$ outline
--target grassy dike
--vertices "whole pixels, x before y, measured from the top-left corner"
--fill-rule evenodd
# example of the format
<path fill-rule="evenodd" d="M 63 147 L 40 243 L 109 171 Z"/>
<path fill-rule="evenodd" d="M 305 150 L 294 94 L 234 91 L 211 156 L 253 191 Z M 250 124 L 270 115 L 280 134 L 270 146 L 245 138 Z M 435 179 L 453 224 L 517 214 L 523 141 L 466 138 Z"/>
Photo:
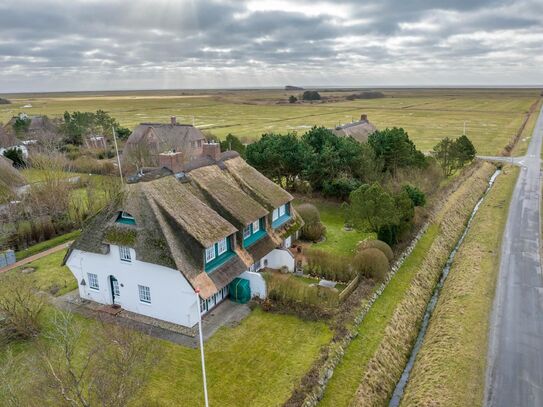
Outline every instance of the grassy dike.
<path fill-rule="evenodd" d="M 463 230 L 465 224 L 474 206 L 487 186 L 487 182 L 495 167 L 489 164 L 482 164 L 465 177 L 461 185 L 448 195 L 432 218 L 429 228 L 393 278 L 383 293 L 375 302 L 358 329 L 358 336 L 352 341 L 329 383 L 320 406 L 381 405 L 389 398 L 408 358 L 427 304 L 446 259 Z"/>
<path fill-rule="evenodd" d="M 401 406 L 479 406 L 483 404 L 489 321 L 500 259 L 500 246 L 510 200 L 518 173 L 518 168 L 507 168 L 497 179 L 496 183 L 474 219 L 471 229 L 457 255 L 434 312 L 422 347 L 418 354 Z"/>

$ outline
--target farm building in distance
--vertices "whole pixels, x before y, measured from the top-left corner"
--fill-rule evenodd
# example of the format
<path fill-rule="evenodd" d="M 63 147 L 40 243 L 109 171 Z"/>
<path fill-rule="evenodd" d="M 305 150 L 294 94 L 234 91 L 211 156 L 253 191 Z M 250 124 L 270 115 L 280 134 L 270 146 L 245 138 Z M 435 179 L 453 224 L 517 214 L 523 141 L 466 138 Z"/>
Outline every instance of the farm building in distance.
<path fill-rule="evenodd" d="M 266 297 L 266 282 L 258 270 L 266 268 L 294 270 L 294 257 L 288 249 L 303 223 L 291 206 L 292 196 L 249 165 L 235 152 L 220 152 L 219 143 L 202 144 L 205 155 L 182 166 L 183 172 L 179 171 L 181 153 L 160 154 L 160 160 L 166 165 L 131 177 L 119 199 L 92 219 L 72 246 L 65 258 L 65 263 L 77 279 L 81 298 L 104 304 L 116 304 L 129 311 L 188 327 L 194 326 L 198 320 L 198 308 L 205 314 L 230 295 L 238 296 L 237 290 L 230 292 L 232 285 L 245 287 L 244 295 Z M 198 302 L 195 289 L 200 289 Z"/>
<path fill-rule="evenodd" d="M 367 114 L 362 114 L 360 120 L 355 122 L 349 123 L 336 127 L 331 131 L 338 136 L 348 137 L 352 137 L 358 141 L 362 143 L 367 142 L 369 135 L 376 131 L 377 129 L 368 119 Z"/>
<path fill-rule="evenodd" d="M 159 154 L 167 151 L 178 152 L 182 153 L 182 161 L 186 163 L 202 156 L 205 137 L 201 131 L 192 125 L 177 123 L 176 116 L 171 116 L 171 122 L 166 124 L 160 123 L 143 123 L 136 127 L 127 140 L 122 155 L 123 168 L 132 169 L 146 167 L 154 167 L 159 166 Z"/>

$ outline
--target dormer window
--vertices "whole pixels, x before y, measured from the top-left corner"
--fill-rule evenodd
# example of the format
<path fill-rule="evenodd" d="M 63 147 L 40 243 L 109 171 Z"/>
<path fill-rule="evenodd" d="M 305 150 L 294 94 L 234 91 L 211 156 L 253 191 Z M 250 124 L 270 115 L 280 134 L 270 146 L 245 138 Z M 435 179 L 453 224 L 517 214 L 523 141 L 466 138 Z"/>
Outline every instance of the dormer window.
<path fill-rule="evenodd" d="M 290 212 L 290 203 L 286 203 L 286 204 L 280 206 L 274 209 L 272 215 L 272 226 L 273 228 L 277 228 L 281 226 L 291 219 Z"/>
<path fill-rule="evenodd" d="M 117 223 L 127 224 L 130 225 L 134 225 L 136 224 L 135 219 L 132 215 L 126 212 L 122 211 L 121 211 L 118 216 L 116 220 Z"/>
<path fill-rule="evenodd" d="M 231 238 L 230 236 L 220 240 L 216 242 L 211 246 L 205 249 L 205 271 L 210 272 L 220 266 L 233 256 L 234 254 L 232 247 Z"/>
<path fill-rule="evenodd" d="M 264 223 L 264 218 L 260 218 L 249 225 L 243 229 L 243 246 L 247 248 L 248 247 L 266 235 Z"/>

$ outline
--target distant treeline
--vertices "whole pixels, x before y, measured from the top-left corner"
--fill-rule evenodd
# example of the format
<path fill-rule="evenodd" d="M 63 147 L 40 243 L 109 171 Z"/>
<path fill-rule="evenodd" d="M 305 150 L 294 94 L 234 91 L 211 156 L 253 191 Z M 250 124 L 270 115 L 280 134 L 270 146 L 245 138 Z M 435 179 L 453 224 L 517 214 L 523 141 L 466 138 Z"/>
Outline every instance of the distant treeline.
<path fill-rule="evenodd" d="M 352 94 L 346 97 L 347 100 L 365 99 L 369 99 L 384 98 L 385 96 L 382 92 L 376 91 L 365 91 L 360 93 L 354 94 Z"/>

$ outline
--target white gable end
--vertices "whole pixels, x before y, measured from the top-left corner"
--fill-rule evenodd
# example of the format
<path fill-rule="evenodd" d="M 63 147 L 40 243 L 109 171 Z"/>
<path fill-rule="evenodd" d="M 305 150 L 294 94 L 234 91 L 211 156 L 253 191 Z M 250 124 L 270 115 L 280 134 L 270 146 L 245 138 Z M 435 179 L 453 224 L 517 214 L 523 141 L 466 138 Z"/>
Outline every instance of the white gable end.
<path fill-rule="evenodd" d="M 183 275 L 177 270 L 137 260 L 133 249 L 129 249 L 129 254 L 115 245 L 110 245 L 110 252 L 104 255 L 86 252 L 76 249 L 72 251 L 66 263 L 78 282 L 80 297 L 103 304 L 119 303 L 125 310 L 189 327 L 194 326 L 198 320 L 198 303 L 193 289 Z M 91 283 L 97 283 L 98 287 L 92 288 Z"/>

